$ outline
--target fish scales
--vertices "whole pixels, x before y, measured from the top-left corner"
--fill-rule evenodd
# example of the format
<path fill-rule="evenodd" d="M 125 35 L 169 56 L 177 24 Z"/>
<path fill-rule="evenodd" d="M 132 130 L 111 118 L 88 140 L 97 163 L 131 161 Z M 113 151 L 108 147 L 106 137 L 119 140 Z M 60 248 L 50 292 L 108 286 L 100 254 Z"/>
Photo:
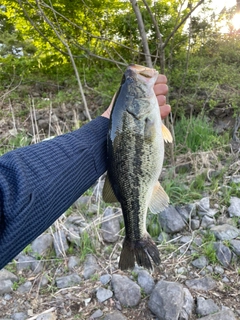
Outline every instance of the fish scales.
<path fill-rule="evenodd" d="M 133 268 L 136 259 L 138 264 L 148 268 L 152 268 L 149 255 L 157 265 L 160 263 L 160 259 L 158 249 L 147 232 L 146 227 L 146 217 L 153 193 L 155 184 L 157 183 L 162 167 L 164 152 L 163 136 L 161 126 L 161 120 L 157 100 L 153 90 L 153 86 L 157 78 L 158 73 L 154 70 L 146 68 L 147 72 L 151 70 L 152 77 L 148 78 L 138 72 L 138 66 L 129 66 L 126 71 L 119 91 L 115 99 L 110 119 L 108 139 L 108 178 L 114 194 L 121 205 L 123 213 L 126 236 L 124 242 L 119 265 L 121 269 Z M 167 206 L 168 200 L 167 195 L 163 193 L 163 207 Z M 104 186 L 104 193 L 108 188 Z"/>

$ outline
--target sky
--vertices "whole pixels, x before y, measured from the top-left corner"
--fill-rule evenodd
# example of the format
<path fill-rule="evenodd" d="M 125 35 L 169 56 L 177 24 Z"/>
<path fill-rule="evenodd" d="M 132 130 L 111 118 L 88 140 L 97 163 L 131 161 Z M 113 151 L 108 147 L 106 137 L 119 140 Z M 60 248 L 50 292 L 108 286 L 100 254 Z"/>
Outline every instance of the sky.
<path fill-rule="evenodd" d="M 227 6 L 225 7 L 229 8 L 233 6 L 236 5 L 236 0 L 212 0 L 212 7 L 217 9 L 217 11 L 221 11 L 224 6 Z"/>

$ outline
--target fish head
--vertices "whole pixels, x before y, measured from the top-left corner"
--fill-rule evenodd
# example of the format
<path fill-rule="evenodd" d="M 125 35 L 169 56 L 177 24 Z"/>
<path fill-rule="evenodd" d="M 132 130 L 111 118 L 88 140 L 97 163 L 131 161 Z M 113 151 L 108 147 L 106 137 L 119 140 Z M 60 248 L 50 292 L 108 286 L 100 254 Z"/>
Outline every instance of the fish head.
<path fill-rule="evenodd" d="M 128 66 L 123 76 L 120 88 L 116 95 L 115 100 L 112 113 L 119 114 L 120 118 L 122 113 L 126 112 L 130 115 L 136 119 L 141 119 L 146 116 L 147 113 L 151 112 L 153 106 L 159 106 L 156 102 L 156 96 L 153 89 L 155 83 L 158 77 L 158 71 L 147 67 L 134 64 Z"/>

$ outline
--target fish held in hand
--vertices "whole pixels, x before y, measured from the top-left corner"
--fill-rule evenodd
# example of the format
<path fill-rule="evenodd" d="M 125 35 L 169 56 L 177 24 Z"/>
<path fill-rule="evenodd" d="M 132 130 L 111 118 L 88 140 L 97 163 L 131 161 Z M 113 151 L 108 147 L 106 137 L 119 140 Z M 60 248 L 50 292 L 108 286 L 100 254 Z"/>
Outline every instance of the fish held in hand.
<path fill-rule="evenodd" d="M 172 143 L 172 138 L 171 134 L 161 121 L 160 113 L 157 99 L 153 89 L 159 73 L 156 70 L 137 65 L 130 65 L 126 70 L 123 76 L 120 88 L 116 95 L 111 113 L 108 136 L 108 172 L 103 191 L 103 199 L 107 202 L 120 202 L 123 214 L 125 227 L 125 237 L 119 263 L 119 267 L 123 270 L 133 268 L 136 260 L 137 264 L 146 268 L 152 269 L 151 258 L 157 266 L 160 262 L 159 250 L 151 238 L 146 229 L 146 219 L 148 207 L 155 214 L 162 211 L 168 206 L 169 198 L 158 181 L 162 168 L 164 156 L 164 140 Z"/>

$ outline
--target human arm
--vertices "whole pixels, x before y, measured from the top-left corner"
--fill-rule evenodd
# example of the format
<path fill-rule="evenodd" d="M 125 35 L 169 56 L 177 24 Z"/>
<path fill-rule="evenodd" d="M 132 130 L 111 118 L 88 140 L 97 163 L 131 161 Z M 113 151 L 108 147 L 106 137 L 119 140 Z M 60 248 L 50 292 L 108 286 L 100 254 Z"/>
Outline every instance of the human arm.
<path fill-rule="evenodd" d="M 43 232 L 73 204 L 106 170 L 106 139 L 108 128 L 108 119 L 102 117 L 98 117 L 78 130 L 37 144 L 17 149 L 6 154 L 0 157 L 0 269 L 10 261 L 32 241 Z"/>

